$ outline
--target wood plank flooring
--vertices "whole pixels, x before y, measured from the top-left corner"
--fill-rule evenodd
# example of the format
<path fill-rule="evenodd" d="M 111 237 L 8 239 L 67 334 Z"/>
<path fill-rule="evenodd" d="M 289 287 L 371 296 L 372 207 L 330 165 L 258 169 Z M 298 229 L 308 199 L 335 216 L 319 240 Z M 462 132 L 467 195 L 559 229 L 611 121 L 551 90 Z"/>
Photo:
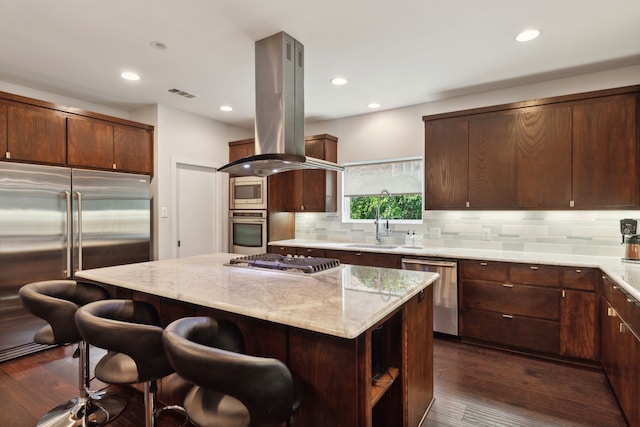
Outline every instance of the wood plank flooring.
<path fill-rule="evenodd" d="M 430 427 L 503 426 L 507 427 L 596 426 L 616 427 L 626 425 L 604 374 L 600 371 L 554 363 L 462 343 L 436 339 L 434 345 L 435 402 L 424 425 Z M 75 346 L 68 346 L 49 350 L 0 364 L 0 426 L 23 427 L 34 426 L 39 418 L 51 408 L 76 395 L 78 369 L 77 360 L 70 358 Z M 122 415 L 108 425 L 114 427 L 142 426 L 144 414 L 141 393 L 129 387 L 111 387 L 107 390 L 118 393 L 130 400 Z M 180 415 L 167 412 L 159 418 L 158 427 L 180 426 L 184 418 Z M 102 356 L 102 350 L 91 349 L 92 365 Z M 100 382 L 94 381 L 91 388 L 101 388 Z"/>

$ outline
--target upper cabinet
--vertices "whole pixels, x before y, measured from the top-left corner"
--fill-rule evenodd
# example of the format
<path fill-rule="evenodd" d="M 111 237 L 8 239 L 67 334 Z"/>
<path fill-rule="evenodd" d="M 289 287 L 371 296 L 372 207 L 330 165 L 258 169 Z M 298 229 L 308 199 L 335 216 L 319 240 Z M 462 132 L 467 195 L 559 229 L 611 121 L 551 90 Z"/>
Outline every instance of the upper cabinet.
<path fill-rule="evenodd" d="M 98 169 L 104 169 L 153 175 L 153 126 L 146 125 L 103 115 L 55 105 L 40 101 L 0 92 L 0 146 L 3 150 L 3 159 L 8 160 Z"/>
<path fill-rule="evenodd" d="M 7 120 L 6 124 L 7 146 L 4 157 L 11 160 L 26 161 L 58 165 L 65 165 L 67 153 L 66 149 L 66 118 L 64 114 L 57 111 L 36 106 L 19 104 L 11 102 L 6 104 Z"/>
<path fill-rule="evenodd" d="M 635 171 L 638 164 L 638 101 L 640 86 L 452 113 L 422 117 L 425 124 L 425 209 L 586 209 L 635 208 L 640 206 L 638 177 Z"/>
<path fill-rule="evenodd" d="M 577 208 L 634 208 L 639 206 L 638 169 L 638 128 L 639 124 L 638 93 L 585 100 L 573 104 L 573 199 Z"/>
<path fill-rule="evenodd" d="M 70 166 L 90 167 L 94 168 L 107 169 L 129 172 L 140 172 L 148 174 L 153 174 L 153 136 L 150 131 L 133 127 L 127 127 L 99 120 L 69 117 L 67 122 L 68 162 Z"/>
<path fill-rule="evenodd" d="M 306 170 L 291 171 L 284 174 L 284 194 L 287 196 L 283 198 L 284 206 L 282 210 L 296 212 L 335 212 L 337 208 L 337 172 L 317 169 L 308 169 Z M 306 157 L 312 157 L 337 163 L 337 138 L 326 134 L 305 137 L 305 153 Z"/>
<path fill-rule="evenodd" d="M 337 172 L 333 171 L 307 169 L 303 170 L 291 171 L 275 174 L 268 177 L 268 210 L 275 212 L 335 212 L 337 208 Z M 337 144 L 338 138 L 327 134 L 318 135 L 305 137 L 305 155 L 337 163 Z M 253 155 L 255 151 L 254 139 L 248 139 L 229 142 L 229 162 Z"/>

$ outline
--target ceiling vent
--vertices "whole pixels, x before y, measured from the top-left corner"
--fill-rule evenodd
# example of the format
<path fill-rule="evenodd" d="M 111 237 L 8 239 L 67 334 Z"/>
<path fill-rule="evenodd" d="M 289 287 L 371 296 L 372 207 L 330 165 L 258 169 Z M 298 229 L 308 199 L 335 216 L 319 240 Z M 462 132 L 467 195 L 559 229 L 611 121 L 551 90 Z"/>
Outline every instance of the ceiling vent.
<path fill-rule="evenodd" d="M 168 89 L 168 92 L 184 97 L 190 99 L 197 97 L 197 95 L 194 95 L 185 91 L 175 88 L 171 88 L 173 89 Z"/>

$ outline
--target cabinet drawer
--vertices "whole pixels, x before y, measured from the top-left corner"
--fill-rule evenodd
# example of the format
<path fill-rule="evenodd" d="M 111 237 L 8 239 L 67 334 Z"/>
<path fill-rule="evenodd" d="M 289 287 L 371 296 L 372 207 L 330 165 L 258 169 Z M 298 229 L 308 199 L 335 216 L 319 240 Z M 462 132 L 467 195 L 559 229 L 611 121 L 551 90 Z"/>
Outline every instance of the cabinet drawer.
<path fill-rule="evenodd" d="M 471 281 L 463 283 L 463 308 L 493 311 L 502 314 L 517 315 L 552 320 L 559 320 L 560 296 L 561 291 L 524 285 L 478 282 Z"/>
<path fill-rule="evenodd" d="M 543 286 L 558 287 L 560 283 L 560 272 L 558 268 L 554 266 L 542 265 L 516 264 L 512 264 L 510 270 L 510 279 L 513 283 L 532 284 Z"/>
<path fill-rule="evenodd" d="M 326 251 L 325 249 L 315 248 L 296 248 L 295 253 L 297 255 L 307 256 L 314 257 L 323 257 L 323 259 L 326 255 Z"/>
<path fill-rule="evenodd" d="M 508 277 L 508 264 L 499 262 L 475 261 L 468 260 L 462 262 L 462 271 L 463 277 L 475 279 L 479 280 L 506 281 Z"/>
<path fill-rule="evenodd" d="M 501 314 L 492 312 L 464 309 L 462 313 L 463 337 L 485 341 L 512 347 L 540 352 L 557 354 L 559 350 L 559 322 L 538 319 L 525 318 L 516 316 L 510 317 L 505 317 Z"/>
<path fill-rule="evenodd" d="M 589 268 L 567 268 L 561 268 L 560 279 L 563 288 L 584 290 L 591 291 L 595 291 L 596 270 Z"/>
<path fill-rule="evenodd" d="M 400 268 L 401 264 L 401 257 L 397 255 L 380 253 L 375 253 L 355 251 L 326 250 L 326 257 L 339 259 L 341 263 L 346 264 L 392 268 Z"/>

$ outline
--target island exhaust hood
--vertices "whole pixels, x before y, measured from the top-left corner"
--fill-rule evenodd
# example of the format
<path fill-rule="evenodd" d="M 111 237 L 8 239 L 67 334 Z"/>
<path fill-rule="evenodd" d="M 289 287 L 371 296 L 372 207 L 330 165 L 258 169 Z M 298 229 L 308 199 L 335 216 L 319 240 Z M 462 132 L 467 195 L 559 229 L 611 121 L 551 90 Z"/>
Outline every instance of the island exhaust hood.
<path fill-rule="evenodd" d="M 281 32 L 255 42 L 255 74 L 256 96 L 255 127 L 255 155 L 234 161 L 218 169 L 218 171 L 247 176 L 266 176 L 291 170 L 308 169 L 323 169 L 342 172 L 343 167 L 328 161 L 305 156 L 304 139 L 304 46 L 288 34 Z"/>

